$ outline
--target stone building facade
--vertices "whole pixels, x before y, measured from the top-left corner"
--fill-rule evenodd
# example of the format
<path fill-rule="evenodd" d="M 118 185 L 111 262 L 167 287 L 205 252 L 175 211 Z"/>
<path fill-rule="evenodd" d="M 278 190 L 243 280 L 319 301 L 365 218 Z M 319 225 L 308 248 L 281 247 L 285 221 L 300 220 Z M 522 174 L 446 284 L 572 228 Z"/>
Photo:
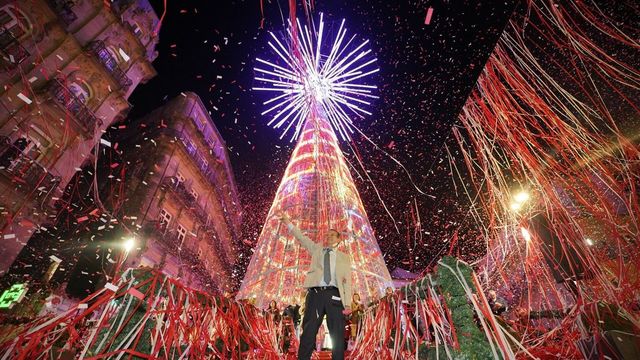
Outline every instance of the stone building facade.
<path fill-rule="evenodd" d="M 131 106 L 127 100 L 136 87 L 157 75 L 151 63 L 157 57 L 156 46 L 159 40 L 155 33 L 159 19 L 147 0 L 127 0 L 108 2 L 97 0 L 36 0 L 14 1 L 0 0 L 0 235 L 0 275 L 6 271 L 37 228 L 48 224 L 55 215 L 55 204 L 68 182 L 83 165 L 93 159 L 92 151 L 109 125 L 125 118 Z"/>
<path fill-rule="evenodd" d="M 203 290 L 222 292 L 230 290 L 230 278 L 235 256 L 234 243 L 240 235 L 242 214 L 235 182 L 226 145 L 201 100 L 196 94 L 189 92 L 178 96 L 144 117 L 127 125 L 128 130 L 117 140 L 122 146 L 123 159 L 131 168 L 125 184 L 127 202 L 123 211 L 137 230 L 136 247 L 127 257 L 126 267 L 146 266 L 159 268 L 168 275 L 181 279 L 182 284 Z"/>

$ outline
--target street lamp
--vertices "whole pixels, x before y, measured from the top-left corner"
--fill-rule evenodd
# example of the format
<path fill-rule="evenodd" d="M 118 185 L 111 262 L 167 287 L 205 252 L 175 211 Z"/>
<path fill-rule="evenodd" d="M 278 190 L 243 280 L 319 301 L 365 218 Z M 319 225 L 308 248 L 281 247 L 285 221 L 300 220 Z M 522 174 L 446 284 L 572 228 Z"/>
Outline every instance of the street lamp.
<path fill-rule="evenodd" d="M 127 238 L 123 244 L 123 247 L 126 253 L 129 253 L 134 248 L 135 244 L 135 239 L 133 238 Z"/>
<path fill-rule="evenodd" d="M 511 210 L 515 211 L 515 212 L 519 211 L 528 200 L 529 200 L 530 196 L 526 191 L 520 191 L 520 192 L 514 195 L 513 197 L 513 201 L 510 206 Z"/>

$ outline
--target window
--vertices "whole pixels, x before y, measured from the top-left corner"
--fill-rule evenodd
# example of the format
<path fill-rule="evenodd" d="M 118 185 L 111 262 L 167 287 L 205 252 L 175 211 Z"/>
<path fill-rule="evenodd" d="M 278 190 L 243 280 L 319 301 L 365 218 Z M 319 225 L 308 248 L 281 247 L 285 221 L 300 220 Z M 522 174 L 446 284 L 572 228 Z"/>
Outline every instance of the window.
<path fill-rule="evenodd" d="M 118 65 L 119 59 L 118 55 L 114 51 L 111 47 L 105 47 L 103 43 L 99 42 L 94 51 L 100 62 L 104 65 L 107 70 L 111 73 L 119 69 Z"/>
<path fill-rule="evenodd" d="M 170 222 L 171 222 L 172 216 L 167 210 L 161 208 L 159 221 L 161 226 L 165 229 L 169 226 Z"/>
<path fill-rule="evenodd" d="M 199 117 L 198 118 L 194 118 L 194 123 L 195 123 L 197 128 L 201 131 L 203 131 L 205 128 L 206 124 L 205 120 Z"/>
<path fill-rule="evenodd" d="M 144 35 L 144 33 L 142 29 L 137 22 L 132 23 L 134 24 L 130 24 L 133 32 L 138 38 L 142 38 Z"/>
<path fill-rule="evenodd" d="M 192 154 L 196 153 L 197 149 L 197 148 L 196 144 L 192 141 L 191 140 L 187 140 L 186 144 L 188 152 L 191 154 Z"/>
<path fill-rule="evenodd" d="M 10 33 L 15 39 L 19 39 L 31 32 L 32 26 L 28 19 L 22 11 L 11 5 L 8 5 L 0 8 L 0 26 Z"/>
<path fill-rule="evenodd" d="M 198 193 L 195 189 L 192 188 L 191 190 L 191 194 L 193 197 L 196 202 L 198 199 L 199 194 Z"/>
<path fill-rule="evenodd" d="M 87 102 L 91 97 L 91 93 L 88 87 L 82 82 L 81 83 L 74 81 L 68 83 L 68 88 L 73 95 L 84 104 L 88 103 Z"/>
<path fill-rule="evenodd" d="M 32 27 L 26 16 L 19 10 L 13 6 L 9 5 L 0 8 L 0 56 L 5 66 L 13 67 L 26 59 L 30 54 L 20 43 L 21 39 L 31 32 Z"/>
<path fill-rule="evenodd" d="M 206 140 L 207 143 L 211 149 L 211 150 L 215 150 L 215 144 L 216 146 L 215 139 L 212 137 L 207 137 Z"/>
<path fill-rule="evenodd" d="M 177 227 L 177 237 L 180 242 L 182 242 L 185 240 L 187 231 L 183 226 L 179 224 Z"/>
<path fill-rule="evenodd" d="M 119 55 L 118 56 L 118 51 L 112 46 L 107 46 L 106 49 L 111 58 L 117 62 L 118 63 L 122 62 L 121 61 L 121 59 Z"/>
<path fill-rule="evenodd" d="M 185 181 L 186 179 L 179 171 L 176 175 L 176 180 L 178 184 L 175 185 L 183 184 Z"/>
<path fill-rule="evenodd" d="M 201 170 L 202 170 L 205 172 L 207 171 L 208 167 L 208 161 L 203 157 L 205 156 L 198 156 L 197 158 L 197 162 Z"/>
<path fill-rule="evenodd" d="M 40 158 L 42 146 L 39 141 L 28 135 L 24 135 L 16 139 L 12 144 L 0 157 L 0 167 L 7 169 L 8 171 L 12 171 L 24 164 L 31 163 L 31 161 Z"/>

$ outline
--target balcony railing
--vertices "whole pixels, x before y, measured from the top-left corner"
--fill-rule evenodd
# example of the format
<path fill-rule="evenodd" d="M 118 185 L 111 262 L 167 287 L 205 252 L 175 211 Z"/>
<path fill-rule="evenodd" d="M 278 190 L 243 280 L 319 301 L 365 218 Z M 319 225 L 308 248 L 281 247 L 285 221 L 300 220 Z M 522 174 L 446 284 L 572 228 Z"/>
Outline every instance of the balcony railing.
<path fill-rule="evenodd" d="M 77 123 L 91 135 L 93 135 L 96 125 L 102 125 L 102 121 L 95 117 L 95 116 L 80 99 L 79 100 L 71 90 L 58 78 L 54 78 L 50 82 L 49 90 L 55 101 L 73 116 Z"/>
<path fill-rule="evenodd" d="M 39 201 L 41 205 L 45 205 L 47 199 L 60 182 L 60 178 L 53 175 L 44 167 L 34 160 L 24 154 L 22 150 L 12 145 L 8 138 L 0 137 L 0 172 L 10 179 L 15 185 L 15 188 L 27 194 L 33 194 Z"/>
<path fill-rule="evenodd" d="M 195 197 L 191 194 L 183 183 L 178 181 L 176 177 L 168 177 L 163 180 L 163 185 L 165 186 L 179 198 L 188 210 L 190 210 L 203 225 L 203 229 L 207 232 L 213 244 L 218 255 L 222 261 L 224 266 L 230 268 L 230 262 L 227 254 L 221 246 L 221 239 L 216 230 L 211 218 L 207 214 L 206 210 L 201 207 L 196 201 Z"/>
<path fill-rule="evenodd" d="M 216 192 L 217 197 L 222 200 L 223 213 L 226 225 L 228 227 L 234 241 L 237 240 L 237 236 L 233 222 L 230 218 L 225 201 L 224 202 L 223 192 L 219 185 L 215 171 L 202 159 L 206 159 L 204 154 L 198 151 L 196 147 L 192 146 L 192 143 L 188 136 L 178 130 L 169 128 L 166 128 L 162 131 L 170 136 L 174 137 L 181 142 L 186 152 L 190 155 L 201 172 L 204 176 L 213 186 Z"/>
<path fill-rule="evenodd" d="M 149 222 L 145 228 L 145 232 L 149 235 L 153 236 L 157 241 L 160 244 L 166 248 L 169 252 L 176 253 L 182 250 L 181 245 L 182 241 L 178 237 L 176 232 L 167 229 L 164 225 L 157 221 L 152 221 L 154 222 Z"/>
<path fill-rule="evenodd" d="M 71 24 L 78 18 L 76 14 L 71 10 L 75 5 L 74 1 L 70 0 L 49 0 L 49 4 L 63 22 L 67 25 Z"/>
<path fill-rule="evenodd" d="M 195 252 L 189 248 L 180 246 L 182 242 L 178 237 L 176 232 L 166 229 L 166 227 L 157 221 L 151 221 L 145 227 L 146 234 L 154 237 L 160 245 L 175 256 L 179 257 L 183 265 L 187 265 L 191 273 L 196 274 L 204 285 L 208 285 L 210 287 L 217 287 L 206 267 L 203 262 Z M 231 271 L 230 267 L 227 271 Z"/>
<path fill-rule="evenodd" d="M 97 59 L 101 63 L 105 69 L 116 81 L 122 89 L 127 90 L 132 84 L 132 80 L 128 78 L 117 62 L 109 52 L 106 47 L 103 41 L 97 40 L 89 43 L 87 48 Z"/>
<path fill-rule="evenodd" d="M 6 68 L 12 68 L 24 61 L 30 54 L 20 43 L 13 35 L 13 34 L 4 27 L 0 27 L 0 52 L 4 58 L 6 58 Z"/>

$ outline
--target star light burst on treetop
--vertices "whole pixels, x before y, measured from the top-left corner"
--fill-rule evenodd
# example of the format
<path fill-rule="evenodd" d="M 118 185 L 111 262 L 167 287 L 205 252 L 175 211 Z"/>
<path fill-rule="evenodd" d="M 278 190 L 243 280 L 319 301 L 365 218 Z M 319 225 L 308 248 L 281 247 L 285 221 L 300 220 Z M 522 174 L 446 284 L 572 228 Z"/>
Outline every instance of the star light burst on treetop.
<path fill-rule="evenodd" d="M 355 128 L 349 115 L 355 115 L 361 118 L 372 114 L 363 108 L 370 105 L 370 99 L 379 98 L 371 93 L 378 87 L 361 82 L 380 70 L 374 65 L 377 59 L 372 56 L 371 50 L 366 48 L 369 41 L 365 40 L 355 47 L 356 36 L 347 37 L 343 19 L 333 40 L 324 38 L 325 26 L 321 12 L 318 29 L 302 26 L 297 19 L 295 32 L 290 22 L 287 31 L 289 42 L 279 40 L 277 36 L 270 32 L 272 40 L 267 43 L 277 55 L 280 65 L 257 57 L 256 61 L 267 68 L 255 66 L 256 75 L 255 80 L 264 84 L 252 90 L 271 92 L 275 95 L 263 103 L 268 108 L 260 115 L 273 114 L 268 125 L 278 129 L 283 128 L 281 139 L 292 129 L 291 142 L 297 138 L 308 115 L 318 106 L 323 110 L 334 129 L 346 141 Z"/>

